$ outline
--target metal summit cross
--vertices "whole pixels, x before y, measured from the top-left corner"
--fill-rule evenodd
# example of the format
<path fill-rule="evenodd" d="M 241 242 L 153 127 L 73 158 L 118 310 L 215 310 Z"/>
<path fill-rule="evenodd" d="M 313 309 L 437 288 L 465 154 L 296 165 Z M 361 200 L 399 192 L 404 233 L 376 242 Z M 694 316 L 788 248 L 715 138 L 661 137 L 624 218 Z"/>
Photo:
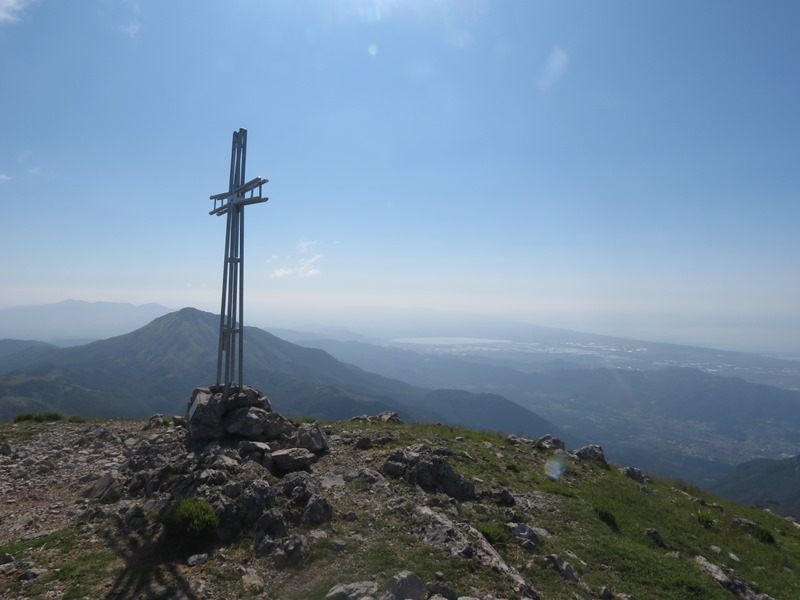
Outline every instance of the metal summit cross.
<path fill-rule="evenodd" d="M 246 205 L 265 202 L 269 199 L 261 197 L 261 186 L 269 181 L 265 178 L 257 177 L 245 183 L 247 131 L 243 128 L 233 134 L 229 188 L 227 192 L 209 196 L 214 202 L 214 208 L 209 214 L 219 216 L 227 214 L 227 222 L 220 320 L 218 359 L 217 365 L 216 384 L 221 385 L 224 371 L 224 397 L 228 398 L 230 386 L 235 372 L 238 370 L 238 384 L 243 385 L 243 354 L 244 224 L 244 209 Z"/>

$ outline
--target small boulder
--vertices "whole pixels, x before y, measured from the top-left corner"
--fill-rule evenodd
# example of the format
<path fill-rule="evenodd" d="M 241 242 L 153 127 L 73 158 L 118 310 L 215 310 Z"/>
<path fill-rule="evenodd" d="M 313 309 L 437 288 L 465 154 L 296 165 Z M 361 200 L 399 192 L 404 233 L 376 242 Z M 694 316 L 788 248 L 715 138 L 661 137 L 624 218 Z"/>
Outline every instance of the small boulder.
<path fill-rule="evenodd" d="M 163 427 L 166 425 L 163 414 L 159 413 L 156 413 L 149 418 L 148 422 L 143 429 L 149 429 Z"/>
<path fill-rule="evenodd" d="M 256 407 L 240 407 L 229 411 L 225 414 L 222 425 L 226 433 L 254 440 L 264 440 L 265 421 L 269 413 L 263 409 Z"/>
<path fill-rule="evenodd" d="M 542 557 L 542 561 L 545 566 L 550 566 L 564 578 L 570 581 L 577 582 L 579 577 L 571 565 L 558 555 L 552 554 Z"/>
<path fill-rule="evenodd" d="M 765 594 L 758 594 L 732 569 L 716 565 L 710 562 L 702 556 L 697 555 L 695 559 L 701 570 L 710 576 L 719 586 L 738 597 L 750 600 L 773 600 L 772 597 Z"/>
<path fill-rule="evenodd" d="M 363 581 L 347 584 L 339 584 L 330 589 L 323 600 L 360 600 L 365 597 L 370 597 L 377 593 L 378 588 L 377 583 L 369 581 Z"/>
<path fill-rule="evenodd" d="M 519 436 L 515 434 L 509 434 L 506 438 L 507 442 L 514 445 L 531 445 L 537 442 L 533 440 Z"/>
<path fill-rule="evenodd" d="M 434 599 L 437 596 L 446 600 L 458 600 L 458 594 L 448 586 L 441 581 L 433 581 L 426 584 L 427 591 L 431 594 Z"/>
<path fill-rule="evenodd" d="M 297 504 L 306 505 L 312 496 L 320 494 L 321 488 L 319 484 L 306 472 L 299 471 L 290 473 L 283 477 L 276 486 L 281 492 L 285 496 Z"/>
<path fill-rule="evenodd" d="M 534 529 L 529 525 L 525 523 L 510 522 L 506 524 L 513 536 L 528 547 L 537 546 L 541 544 L 541 540 Z"/>
<path fill-rule="evenodd" d="M 32 568 L 23 572 L 19 577 L 19 581 L 30 581 L 36 579 L 47 572 L 47 569 L 41 568 Z"/>
<path fill-rule="evenodd" d="M 348 474 L 349 479 L 354 482 L 365 483 L 372 485 L 386 485 L 387 483 L 385 478 L 376 470 L 365 467 L 361 467 L 358 469 Z"/>
<path fill-rule="evenodd" d="M 288 448 L 273 452 L 271 456 L 273 464 L 282 471 L 297 471 L 306 468 L 313 462 L 315 458 L 314 454 L 303 448 Z"/>
<path fill-rule="evenodd" d="M 332 515 L 332 507 L 326 498 L 315 495 L 309 500 L 305 511 L 302 516 L 302 522 L 308 524 L 320 524 L 331 519 Z"/>
<path fill-rule="evenodd" d="M 390 579 L 381 595 L 378 600 L 425 600 L 427 597 L 427 588 L 417 575 L 409 571 L 402 571 Z"/>
<path fill-rule="evenodd" d="M 284 440 L 288 440 L 292 438 L 296 435 L 296 427 L 287 419 L 276 412 L 269 412 L 264 422 L 264 428 L 265 440 L 269 441 Z"/>
<path fill-rule="evenodd" d="M 637 482 L 642 484 L 646 483 L 647 479 L 645 475 L 637 468 L 628 466 L 619 469 L 622 474 L 631 479 Z"/>
<path fill-rule="evenodd" d="M 359 450 L 365 450 L 373 448 L 373 442 L 371 438 L 367 436 L 362 436 L 357 439 L 355 444 L 355 448 Z"/>
<path fill-rule="evenodd" d="M 488 494 L 490 498 L 500 506 L 510 507 L 515 506 L 516 500 L 512 492 L 504 487 L 500 489 L 493 489 Z"/>
<path fill-rule="evenodd" d="M 199 440 L 220 439 L 224 434 L 224 429 L 222 425 L 222 421 L 225 411 L 222 393 L 214 393 L 208 388 L 196 388 L 190 398 L 186 417 L 190 435 L 193 440 Z"/>
<path fill-rule="evenodd" d="M 604 468 L 608 469 L 609 466 L 605 458 L 603 450 L 601 446 L 595 444 L 591 444 L 576 450 L 572 453 L 575 458 L 579 460 L 595 463 Z"/>
<path fill-rule="evenodd" d="M 401 423 L 403 422 L 400 417 L 399 414 L 393 411 L 384 411 L 375 416 L 377 419 L 383 422 L 392 422 Z"/>
<path fill-rule="evenodd" d="M 95 481 L 84 490 L 82 495 L 90 500 L 97 500 L 104 503 L 111 503 L 117 501 L 121 496 L 121 486 L 115 477 L 111 473 L 107 473 Z"/>
<path fill-rule="evenodd" d="M 276 568 L 281 569 L 302 569 L 307 561 L 309 552 L 308 543 L 305 537 L 297 534 L 281 539 L 273 555 L 273 561 Z"/>
<path fill-rule="evenodd" d="M 261 442 L 249 440 L 242 440 L 237 444 L 237 449 L 241 457 L 253 455 L 262 456 L 266 452 L 270 452 L 270 446 L 265 442 Z"/>
<path fill-rule="evenodd" d="M 272 411 L 271 405 L 267 397 L 257 389 L 251 386 L 247 385 L 238 386 L 234 383 L 229 390 L 229 396 L 225 409 L 230 410 L 241 407 L 247 407 L 251 406 L 260 408 L 268 412 Z M 212 391 L 224 392 L 224 385 L 212 386 Z"/>
<path fill-rule="evenodd" d="M 475 499 L 475 488 L 473 484 L 465 480 L 453 470 L 451 466 L 443 456 L 448 456 L 449 451 L 445 449 L 433 450 L 425 445 L 415 445 L 395 452 L 383 463 L 382 470 L 384 474 L 394 477 L 402 478 L 410 483 L 418 485 L 427 492 L 431 493 L 442 492 L 459 501 Z"/>
<path fill-rule="evenodd" d="M 202 565 L 207 562 L 209 557 L 207 553 L 193 555 L 188 558 L 186 563 L 189 567 L 193 567 Z"/>
<path fill-rule="evenodd" d="M 258 520 L 255 527 L 254 547 L 257 555 L 262 555 L 267 554 L 277 546 L 278 540 L 286 536 L 287 530 L 287 525 L 284 517 L 281 511 L 273 508 L 266 511 Z"/>
<path fill-rule="evenodd" d="M 303 424 L 298 427 L 297 433 L 296 446 L 306 449 L 313 453 L 320 453 L 329 450 L 329 443 L 326 435 L 317 422 L 309 424 Z"/>
<path fill-rule="evenodd" d="M 537 439 L 537 445 L 541 448 L 547 450 L 566 450 L 566 446 L 563 441 L 549 434 L 547 434 L 541 438 Z"/>

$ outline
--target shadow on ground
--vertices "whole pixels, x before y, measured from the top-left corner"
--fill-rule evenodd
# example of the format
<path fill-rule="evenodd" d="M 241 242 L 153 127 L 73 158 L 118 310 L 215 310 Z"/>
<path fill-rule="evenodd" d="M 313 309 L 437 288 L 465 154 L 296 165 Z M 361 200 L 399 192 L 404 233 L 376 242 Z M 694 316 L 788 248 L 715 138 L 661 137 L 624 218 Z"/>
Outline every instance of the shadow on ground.
<path fill-rule="evenodd" d="M 188 600 L 199 600 L 186 576 L 189 568 L 186 561 L 190 556 L 210 552 L 214 544 L 207 540 L 189 539 L 177 541 L 167 540 L 159 528 L 150 527 L 139 531 L 133 537 L 125 534 L 125 524 L 119 518 L 119 528 L 108 532 L 105 537 L 108 546 L 124 563 L 121 570 L 112 583 L 104 597 L 108 600 L 122 600 L 166 598 Z"/>

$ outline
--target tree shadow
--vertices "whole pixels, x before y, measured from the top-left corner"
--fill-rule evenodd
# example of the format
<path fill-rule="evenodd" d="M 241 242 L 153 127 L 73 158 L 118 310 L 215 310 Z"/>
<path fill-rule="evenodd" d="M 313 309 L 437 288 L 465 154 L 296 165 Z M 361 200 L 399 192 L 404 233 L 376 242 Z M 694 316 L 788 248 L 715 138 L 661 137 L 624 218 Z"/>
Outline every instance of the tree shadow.
<path fill-rule="evenodd" d="M 209 540 L 166 540 L 159 526 L 144 527 L 136 531 L 136 536 L 127 535 L 130 529 L 121 517 L 117 517 L 116 529 L 109 529 L 104 536 L 109 548 L 124 562 L 122 569 L 112 583 L 104 597 L 108 600 L 124 600 L 160 598 L 180 598 L 184 600 L 199 600 L 192 588 L 189 581 L 181 570 L 189 556 L 202 553 L 209 553 L 215 545 Z"/>

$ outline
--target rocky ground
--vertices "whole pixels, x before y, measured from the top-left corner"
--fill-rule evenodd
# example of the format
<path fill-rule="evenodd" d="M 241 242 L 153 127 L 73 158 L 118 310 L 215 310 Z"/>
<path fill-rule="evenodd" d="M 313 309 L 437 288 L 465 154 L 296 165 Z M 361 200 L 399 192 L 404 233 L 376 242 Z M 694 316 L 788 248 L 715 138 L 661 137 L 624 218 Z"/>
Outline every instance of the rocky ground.
<path fill-rule="evenodd" d="M 561 507 L 575 497 L 567 487 L 530 485 L 534 471 L 539 482 L 555 481 L 566 468 L 574 474 L 604 473 L 608 469 L 600 448 L 594 445 L 569 454 L 558 440 L 482 434 L 438 426 L 409 429 L 393 414 L 332 424 L 295 423 L 276 415 L 262 399 L 212 414 L 199 407 L 194 422 L 155 416 L 148 421 L 6 425 L 0 437 L 0 542 L 0 598 L 239 598 L 355 600 L 435 600 L 517 598 L 635 598 L 624 589 L 601 583 L 613 579 L 614 566 L 591 565 L 570 550 L 554 552 L 554 541 L 586 527 Z M 197 535 L 181 535 L 168 527 L 165 515 L 182 499 L 202 500 L 215 514 L 214 524 Z M 765 599 L 729 568 L 698 556 L 698 567 L 734 597 Z M 634 468 L 623 473 L 638 494 L 652 495 L 647 479 Z M 665 555 L 676 550 L 653 528 L 643 542 Z M 681 503 L 698 500 L 681 491 Z"/>
<path fill-rule="evenodd" d="M 0 545 L 16 540 L 40 537 L 62 528 L 64 524 L 73 521 L 86 510 L 89 500 L 80 494 L 101 472 L 118 473 L 132 447 L 140 442 L 142 435 L 142 422 L 120 421 L 104 423 L 100 426 L 55 423 L 43 426 L 28 439 L 13 439 L 0 445 Z M 21 425 L 14 428 L 23 433 L 28 427 Z"/>
<path fill-rule="evenodd" d="M 323 545 L 347 560 L 347 554 L 374 543 L 381 532 L 369 530 L 382 511 L 410 518 L 408 533 L 483 565 L 509 579 L 506 586 L 534 599 L 535 588 L 499 556 L 477 531 L 458 527 L 452 520 L 457 500 L 476 500 L 475 485 L 458 476 L 444 459 L 450 452 L 420 444 L 392 453 L 386 461 L 377 460 L 375 449 L 390 443 L 392 432 L 376 439 L 361 431 L 358 420 L 346 428 L 326 427 L 327 446 L 320 456 L 306 456 L 284 472 L 274 467 L 269 449 L 249 441 L 193 443 L 184 428 L 158 416 L 148 421 L 109 421 L 92 424 L 56 424 L 41 426 L 30 437 L 4 442 L 0 459 L 0 546 L 16 541 L 34 542 L 72 525 L 91 545 L 115 547 L 127 568 L 136 569 L 136 550 L 126 551 L 133 538 L 143 547 L 157 539 L 162 527 L 150 517 L 177 496 L 206 498 L 222 518 L 213 543 L 191 539 L 178 560 L 170 556 L 162 565 L 151 565 L 154 576 L 136 575 L 140 590 L 129 589 L 133 578 L 125 574 L 101 583 L 98 594 L 108 597 L 166 597 L 231 598 L 245 596 L 279 598 L 268 590 L 280 587 L 286 572 L 295 575 L 308 565 L 314 547 Z M 343 581 L 326 592 L 325 598 L 400 598 L 494 598 L 488 590 L 466 589 L 455 592 L 458 582 L 445 582 L 443 573 L 424 583 L 413 573 L 401 570 L 396 573 L 379 572 L 369 581 Z M 8 585 L 15 579 L 33 580 L 46 575 L 53 564 L 35 552 L 6 558 L 0 581 Z M 229 565 L 238 582 L 203 576 L 204 569 L 216 562 L 233 562 L 226 553 L 238 553 L 244 545 L 258 566 Z M 368 528 L 354 527 L 341 537 L 321 526 L 331 521 L 362 523 Z M 54 582 L 46 597 L 62 597 L 69 587 Z M 2 598 L 27 597 L 25 585 L 0 594 Z M 524 527 L 522 534 L 536 538 L 536 532 Z M 20 425 L 15 428 L 24 434 L 31 426 Z M 237 537 L 246 531 L 246 543 Z"/>

